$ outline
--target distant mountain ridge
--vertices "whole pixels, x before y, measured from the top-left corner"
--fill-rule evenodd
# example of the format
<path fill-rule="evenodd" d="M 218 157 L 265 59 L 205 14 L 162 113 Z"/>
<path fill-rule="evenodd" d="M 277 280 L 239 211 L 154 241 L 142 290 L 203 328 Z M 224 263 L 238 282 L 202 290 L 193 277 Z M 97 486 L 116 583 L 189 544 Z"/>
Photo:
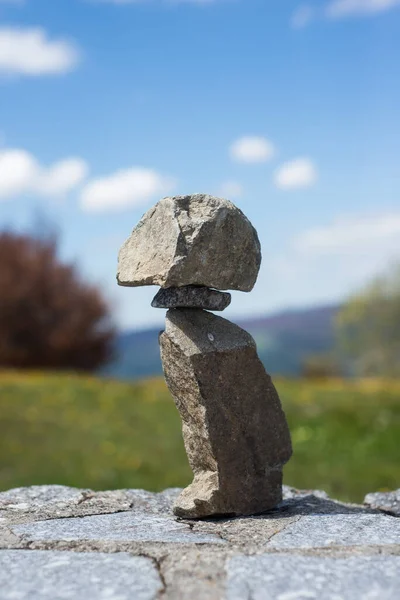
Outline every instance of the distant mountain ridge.
<path fill-rule="evenodd" d="M 254 338 L 257 344 L 259 355 L 268 372 L 274 375 L 295 376 L 300 374 L 304 360 L 311 355 L 328 352 L 334 347 L 334 319 L 340 305 L 330 305 L 305 309 L 289 310 L 266 316 L 250 319 L 235 319 L 236 323 L 248 331 Z M 158 375 L 162 372 L 158 341 L 159 328 L 153 328 L 147 330 L 121 333 L 117 338 L 115 350 L 115 359 L 102 370 L 102 374 L 110 377 L 126 379 L 132 379 Z"/>

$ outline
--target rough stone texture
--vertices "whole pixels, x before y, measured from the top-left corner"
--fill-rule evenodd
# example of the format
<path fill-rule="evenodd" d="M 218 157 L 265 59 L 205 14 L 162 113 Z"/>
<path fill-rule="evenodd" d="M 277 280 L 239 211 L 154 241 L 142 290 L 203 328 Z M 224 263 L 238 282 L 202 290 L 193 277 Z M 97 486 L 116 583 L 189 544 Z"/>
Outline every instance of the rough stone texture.
<path fill-rule="evenodd" d="M 220 292 L 216 290 L 212 290 L 206 287 L 186 286 L 185 287 L 161 288 L 154 298 L 151 304 L 153 308 L 194 308 L 215 311 L 223 311 L 231 304 L 231 295 L 228 293 Z"/>
<path fill-rule="evenodd" d="M 58 598 L 76 600 L 133 600 L 152 600 L 164 588 L 158 572 L 152 560 L 142 557 L 134 557 L 124 553 L 119 554 L 58 552 L 9 550 L 0 550 L 0 600 L 54 600 Z"/>
<path fill-rule="evenodd" d="M 33 523 L 17 525 L 12 528 L 13 533 L 18 535 L 27 540 L 52 540 L 75 541 L 80 539 L 114 541 L 131 541 L 185 543 L 225 543 L 219 537 L 211 534 L 195 535 L 186 524 L 177 522 L 167 516 L 136 514 L 128 512 L 114 514 L 98 515 L 80 518 L 79 522 L 76 518 L 65 518 L 54 521 L 41 521 Z"/>
<path fill-rule="evenodd" d="M 98 492 L 55 486 L 40 486 L 0 493 L 0 600 L 31 600 L 81 598 L 116 600 L 149 598 L 171 600 L 230 600 L 235 599 L 270 600 L 367 600 L 398 600 L 400 584 L 400 519 L 366 507 L 345 504 L 329 499 L 324 492 L 283 487 L 284 501 L 272 511 L 259 516 L 189 521 L 174 518 L 171 508 L 181 490 L 173 489 L 158 494 L 137 490 Z M 329 532 L 324 520 L 329 516 Z M 328 538 L 335 542 L 326 544 Z"/>
<path fill-rule="evenodd" d="M 364 500 L 364 504 L 373 508 L 379 509 L 393 515 L 400 516 L 400 489 L 392 492 L 385 492 L 373 493 L 366 495 Z"/>
<path fill-rule="evenodd" d="M 283 556 L 279 554 L 251 557 L 237 556 L 228 563 L 227 600 L 306 600 L 310 599 L 321 600 L 394 600 L 400 597 L 400 557 L 375 556 L 371 557 L 327 558 L 296 556 Z"/>
<path fill-rule="evenodd" d="M 48 505 L 54 506 L 56 505 L 69 504 L 80 501 L 86 492 L 75 488 L 71 488 L 66 486 L 53 485 L 51 486 L 34 486 L 27 488 L 14 488 L 8 491 L 0 493 L 0 510 L 17 510 L 21 511 L 26 510 L 30 511 L 40 509 Z"/>
<path fill-rule="evenodd" d="M 339 521 L 335 515 L 317 514 L 305 516 L 291 528 L 275 535 L 270 545 L 276 548 L 305 548 L 335 546 L 353 546 L 367 544 L 371 545 L 388 544 L 400 544 L 400 520 L 394 523 L 392 517 L 386 515 L 362 514 L 344 514 Z"/>
<path fill-rule="evenodd" d="M 175 497 L 174 490 L 168 490 L 160 494 L 153 494 L 140 490 L 131 491 L 126 490 L 95 493 L 90 490 L 80 490 L 63 486 L 53 485 L 51 486 L 33 486 L 29 488 L 15 488 L 9 491 L 0 493 L 0 525 L 3 514 L 7 515 L 7 520 L 16 523 L 31 522 L 33 515 L 36 520 L 59 517 L 80 516 L 112 513 L 138 509 L 151 505 L 155 512 L 166 505 L 170 505 L 169 493 Z"/>
<path fill-rule="evenodd" d="M 282 467 L 291 456 L 290 435 L 277 393 L 257 354 L 254 340 L 247 332 L 226 320 L 203 311 L 178 309 L 167 312 L 166 331 L 160 336 L 161 354 L 166 380 L 182 418 L 184 442 L 194 477 L 193 483 L 181 493 L 174 507 L 175 514 L 181 517 L 194 518 L 226 514 L 243 515 L 260 513 L 274 507 L 281 501 Z"/>
<path fill-rule="evenodd" d="M 242 212 L 229 201 L 202 194 L 163 199 L 146 213 L 120 250 L 118 267 L 117 280 L 120 285 L 129 286 L 159 285 L 164 288 L 197 285 L 224 290 L 232 289 L 249 292 L 254 287 L 261 263 L 261 254 L 260 245 L 256 231 Z"/>

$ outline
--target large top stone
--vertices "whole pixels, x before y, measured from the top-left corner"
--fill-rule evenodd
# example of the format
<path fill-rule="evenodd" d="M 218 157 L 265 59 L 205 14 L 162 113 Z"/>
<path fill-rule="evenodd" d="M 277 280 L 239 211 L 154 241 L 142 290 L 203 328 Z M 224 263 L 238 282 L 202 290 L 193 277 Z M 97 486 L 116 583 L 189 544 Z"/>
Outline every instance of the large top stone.
<path fill-rule="evenodd" d="M 119 285 L 130 286 L 159 285 L 164 288 L 198 285 L 224 290 L 230 289 L 250 292 L 256 281 L 261 261 L 260 245 L 256 231 L 242 212 L 229 201 L 204 194 L 170 197 L 164 198 L 144 215 L 120 250 L 117 277 Z"/>

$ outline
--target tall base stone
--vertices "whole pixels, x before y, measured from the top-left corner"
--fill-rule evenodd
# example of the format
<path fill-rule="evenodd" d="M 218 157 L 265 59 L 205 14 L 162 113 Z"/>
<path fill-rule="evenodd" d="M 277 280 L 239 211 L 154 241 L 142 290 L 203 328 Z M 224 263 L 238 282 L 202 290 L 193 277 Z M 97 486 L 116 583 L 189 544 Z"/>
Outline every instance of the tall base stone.
<path fill-rule="evenodd" d="M 182 419 L 184 441 L 190 465 L 194 474 L 194 481 L 179 496 L 174 507 L 175 515 L 186 518 L 198 518 L 221 515 L 248 515 L 261 513 L 276 506 L 282 499 L 282 468 L 292 454 L 289 430 L 277 393 L 257 354 L 255 342 L 247 332 L 226 320 L 200 309 L 172 309 L 167 312 L 166 329 L 160 336 L 161 355 L 166 380 Z"/>

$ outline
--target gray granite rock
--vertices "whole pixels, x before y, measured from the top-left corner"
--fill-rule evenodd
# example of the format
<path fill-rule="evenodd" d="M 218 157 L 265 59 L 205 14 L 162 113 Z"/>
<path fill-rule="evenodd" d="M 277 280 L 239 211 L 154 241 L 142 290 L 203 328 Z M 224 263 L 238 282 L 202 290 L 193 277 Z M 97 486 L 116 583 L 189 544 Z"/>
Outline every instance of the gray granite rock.
<path fill-rule="evenodd" d="M 177 498 L 174 510 L 176 515 L 186 518 L 197 518 L 223 514 L 242 515 L 260 513 L 276 506 L 282 500 L 282 467 L 291 456 L 291 442 L 286 420 L 276 391 L 257 354 L 254 340 L 248 333 L 224 319 L 200 310 L 174 309 L 167 313 L 166 330 L 160 337 L 162 361 L 166 380 L 182 418 L 184 442 L 194 477 L 193 483 Z"/>
<path fill-rule="evenodd" d="M 392 492 L 385 492 L 371 493 L 367 495 L 364 500 L 364 504 L 373 508 L 379 509 L 388 513 L 398 516 L 400 516 L 400 489 Z"/>
<path fill-rule="evenodd" d="M 155 512 L 162 512 L 167 513 L 166 506 L 170 509 L 173 500 L 178 494 L 178 490 L 166 490 L 159 494 L 152 494 L 143 490 L 120 490 L 100 492 L 95 492 L 91 490 L 80 490 L 63 486 L 51 485 L 53 486 L 34 486 L 27 488 L 18 488 L 5 492 L 0 492 L 0 525 L 3 518 L 7 523 L 15 524 L 29 522 L 33 519 L 40 520 L 55 518 L 66 518 L 74 516 L 82 516 L 134 510 L 138 511 L 151 509 Z"/>
<path fill-rule="evenodd" d="M 320 490 L 299 490 L 295 488 L 285 485 L 284 484 L 282 489 L 283 495 L 284 500 L 296 500 L 313 497 L 318 499 L 329 500 L 328 494 L 324 491 Z"/>
<path fill-rule="evenodd" d="M 316 548 L 334 546 L 381 545 L 400 544 L 400 521 L 389 516 L 381 514 L 360 514 L 354 513 L 337 515 L 319 514 L 305 515 L 295 524 L 274 536 L 268 545 L 274 548 Z"/>
<path fill-rule="evenodd" d="M 191 285 L 196 285 L 225 290 L 231 289 L 249 292 L 254 287 L 261 263 L 261 251 L 257 233 L 243 213 L 229 201 L 202 194 L 170 198 L 165 198 L 146 213 L 120 250 L 118 266 L 117 280 L 120 285 L 129 286 L 159 285 L 163 287 L 177 287 Z"/>
<path fill-rule="evenodd" d="M 86 490 L 80 490 L 66 486 L 54 485 L 46 485 L 42 486 L 35 486 L 20 488 L 14 488 L 4 492 L 0 492 L 0 510 L 6 508 L 10 510 L 16 510 L 23 511 L 28 510 L 32 511 L 49 505 L 78 502 L 82 497 Z"/>
<path fill-rule="evenodd" d="M 172 516 L 168 517 L 146 513 L 123 512 L 114 514 L 85 517 L 79 519 L 73 518 L 56 519 L 36 522 L 28 524 L 18 525 L 10 527 L 13 533 L 28 541 L 39 540 L 75 541 L 80 540 L 113 541 L 123 541 L 160 542 L 204 544 L 204 543 L 219 544 L 224 543 L 219 536 L 211 534 L 194 534 L 188 524 L 176 521 Z"/>
<path fill-rule="evenodd" d="M 205 287 L 189 286 L 185 286 L 178 288 L 161 288 L 152 301 L 152 308 L 194 308 L 215 311 L 223 311 L 230 305 L 231 299 L 231 294 L 222 292 Z"/>
<path fill-rule="evenodd" d="M 133 600 L 155 600 L 163 589 L 163 585 L 156 567 L 153 561 L 144 557 L 134 557 L 124 553 L 115 554 L 38 551 L 0 550 L 0 600 Z"/>
<path fill-rule="evenodd" d="M 340 558 L 328 558 L 293 555 L 272 554 L 251 557 L 240 555 L 229 561 L 227 569 L 227 600 L 393 600 L 400 598 L 400 556 L 371 556 Z"/>

